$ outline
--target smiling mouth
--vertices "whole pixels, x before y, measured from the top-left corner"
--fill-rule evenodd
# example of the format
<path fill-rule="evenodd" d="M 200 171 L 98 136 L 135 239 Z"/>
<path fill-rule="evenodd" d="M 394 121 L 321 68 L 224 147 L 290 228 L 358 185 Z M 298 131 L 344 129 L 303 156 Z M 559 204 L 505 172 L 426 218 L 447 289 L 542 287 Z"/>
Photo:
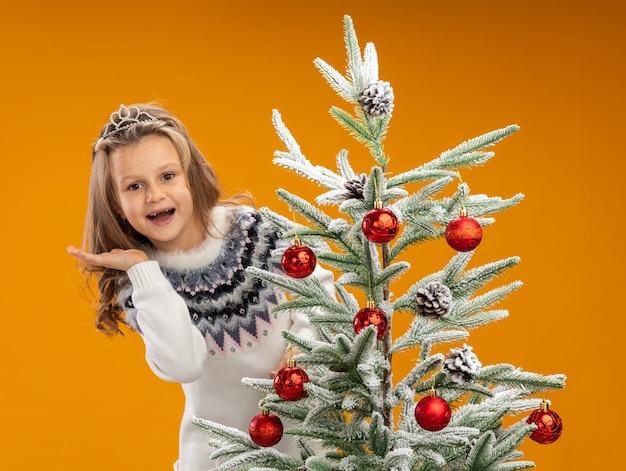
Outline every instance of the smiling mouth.
<path fill-rule="evenodd" d="M 157 222 L 165 220 L 172 216 L 175 211 L 172 207 L 172 209 L 165 210 L 153 213 L 147 215 L 147 218 L 152 221 Z"/>

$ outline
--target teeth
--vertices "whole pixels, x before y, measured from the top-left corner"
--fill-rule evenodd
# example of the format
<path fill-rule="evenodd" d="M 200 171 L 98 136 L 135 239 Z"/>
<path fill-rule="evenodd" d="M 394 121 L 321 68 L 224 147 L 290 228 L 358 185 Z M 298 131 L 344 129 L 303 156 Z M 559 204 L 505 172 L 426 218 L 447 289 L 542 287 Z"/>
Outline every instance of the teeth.
<path fill-rule="evenodd" d="M 152 213 L 147 215 L 147 217 L 152 218 L 156 217 L 161 214 L 165 213 L 169 213 L 168 214 L 172 212 L 171 208 L 170 210 L 165 210 Z"/>

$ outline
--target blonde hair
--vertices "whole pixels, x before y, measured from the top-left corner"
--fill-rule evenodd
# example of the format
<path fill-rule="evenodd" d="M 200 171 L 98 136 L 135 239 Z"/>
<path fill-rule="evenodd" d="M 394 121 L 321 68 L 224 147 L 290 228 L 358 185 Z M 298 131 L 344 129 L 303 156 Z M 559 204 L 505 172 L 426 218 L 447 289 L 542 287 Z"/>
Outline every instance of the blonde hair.
<path fill-rule="evenodd" d="M 120 217 L 117 210 L 119 206 L 111 179 L 110 170 L 110 157 L 118 148 L 138 143 L 147 136 L 156 134 L 168 138 L 179 154 L 192 197 L 194 211 L 208 232 L 211 225 L 211 209 L 219 204 L 237 204 L 244 198 L 251 203 L 249 196 L 241 195 L 230 200 L 220 201 L 222 194 L 217 177 L 213 170 L 189 135 L 183 123 L 161 106 L 153 103 L 132 105 L 154 119 L 137 122 L 132 125 L 110 133 L 111 124 L 120 119 L 119 114 L 113 114 L 110 122 L 103 127 L 99 138 L 93 146 L 92 165 L 88 198 L 88 206 L 84 230 L 83 245 L 84 250 L 93 253 L 107 252 L 115 248 L 126 249 L 139 249 L 149 243 L 146 237 L 134 230 L 127 221 Z M 95 277 L 97 281 L 98 294 L 96 319 L 95 323 L 98 330 L 107 334 L 122 334 L 118 324 L 123 320 L 123 311 L 116 301 L 117 294 L 127 280 L 125 272 L 99 266 L 85 265 L 83 270 L 88 282 Z"/>

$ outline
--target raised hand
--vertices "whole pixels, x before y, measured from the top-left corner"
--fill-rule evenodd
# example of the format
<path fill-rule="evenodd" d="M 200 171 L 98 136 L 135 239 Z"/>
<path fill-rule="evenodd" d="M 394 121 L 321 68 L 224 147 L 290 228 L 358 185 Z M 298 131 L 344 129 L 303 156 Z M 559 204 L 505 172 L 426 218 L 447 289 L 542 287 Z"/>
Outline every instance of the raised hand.
<path fill-rule="evenodd" d="M 94 254 L 86 252 L 70 245 L 67 249 L 68 253 L 86 264 L 119 270 L 126 271 L 136 264 L 149 260 L 148 256 L 143 251 L 136 249 L 130 249 L 126 250 L 120 249 L 114 249 L 109 252 Z"/>

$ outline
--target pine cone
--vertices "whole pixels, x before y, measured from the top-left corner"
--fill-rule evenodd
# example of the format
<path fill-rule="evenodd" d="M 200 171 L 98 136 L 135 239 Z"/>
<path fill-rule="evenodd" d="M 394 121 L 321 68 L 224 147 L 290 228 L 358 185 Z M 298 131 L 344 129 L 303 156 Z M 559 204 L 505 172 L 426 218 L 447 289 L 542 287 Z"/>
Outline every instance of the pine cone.
<path fill-rule="evenodd" d="M 346 199 L 357 199 L 364 200 L 364 196 L 363 194 L 365 182 L 367 177 L 365 173 L 363 173 L 346 182 L 344 186 L 347 191 L 343 194 Z"/>
<path fill-rule="evenodd" d="M 450 311 L 452 299 L 452 295 L 450 289 L 445 285 L 438 281 L 431 281 L 426 287 L 418 289 L 416 297 L 417 307 L 418 312 L 425 316 L 433 318 L 439 318 L 446 315 Z"/>
<path fill-rule="evenodd" d="M 469 456 L 470 453 L 476 444 L 478 439 L 476 438 L 472 438 L 466 446 L 466 457 Z"/>
<path fill-rule="evenodd" d="M 393 90 L 389 83 L 384 81 L 379 81 L 376 83 L 372 84 L 360 93 L 358 100 L 364 111 L 371 116 L 390 116 L 394 107 L 394 95 Z"/>
<path fill-rule="evenodd" d="M 479 372 L 482 365 L 475 354 L 472 351 L 472 347 L 464 344 L 463 349 L 457 348 L 451 349 L 445 359 L 443 369 L 450 375 L 451 380 L 461 385 L 470 380 Z"/>

